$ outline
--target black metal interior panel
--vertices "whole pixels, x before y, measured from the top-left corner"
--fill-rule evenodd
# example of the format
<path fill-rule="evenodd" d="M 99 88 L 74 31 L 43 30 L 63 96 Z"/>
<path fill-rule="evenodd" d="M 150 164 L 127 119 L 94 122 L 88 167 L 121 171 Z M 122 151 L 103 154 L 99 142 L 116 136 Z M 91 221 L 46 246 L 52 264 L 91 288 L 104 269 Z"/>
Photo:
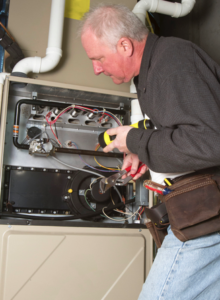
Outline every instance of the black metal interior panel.
<path fill-rule="evenodd" d="M 68 174 L 59 172 L 60 173 L 50 172 L 37 171 L 19 170 L 11 170 L 10 173 L 9 189 L 8 200 L 12 204 L 14 208 L 25 208 L 51 210 L 69 210 L 69 209 L 66 203 L 62 201 L 62 196 L 66 185 L 68 180 Z"/>

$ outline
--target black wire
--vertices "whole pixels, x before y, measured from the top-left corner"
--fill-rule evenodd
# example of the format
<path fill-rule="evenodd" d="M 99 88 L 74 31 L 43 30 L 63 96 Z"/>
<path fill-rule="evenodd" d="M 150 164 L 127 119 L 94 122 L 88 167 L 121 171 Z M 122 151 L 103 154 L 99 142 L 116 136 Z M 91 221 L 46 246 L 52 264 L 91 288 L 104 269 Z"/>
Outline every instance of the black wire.
<path fill-rule="evenodd" d="M 57 130 L 56 123 L 54 123 L 55 131 L 55 133 L 58 139 L 58 134 Z"/>

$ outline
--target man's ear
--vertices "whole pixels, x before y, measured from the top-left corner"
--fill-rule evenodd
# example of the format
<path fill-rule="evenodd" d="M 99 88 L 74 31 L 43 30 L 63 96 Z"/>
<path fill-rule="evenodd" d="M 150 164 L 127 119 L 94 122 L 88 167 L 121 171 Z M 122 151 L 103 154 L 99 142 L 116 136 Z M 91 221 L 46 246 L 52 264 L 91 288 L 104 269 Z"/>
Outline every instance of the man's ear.
<path fill-rule="evenodd" d="M 125 57 L 129 57 L 132 56 L 134 49 L 134 45 L 132 41 L 128 38 L 124 38 L 124 37 L 120 39 L 117 44 L 117 49 L 118 53 Z"/>

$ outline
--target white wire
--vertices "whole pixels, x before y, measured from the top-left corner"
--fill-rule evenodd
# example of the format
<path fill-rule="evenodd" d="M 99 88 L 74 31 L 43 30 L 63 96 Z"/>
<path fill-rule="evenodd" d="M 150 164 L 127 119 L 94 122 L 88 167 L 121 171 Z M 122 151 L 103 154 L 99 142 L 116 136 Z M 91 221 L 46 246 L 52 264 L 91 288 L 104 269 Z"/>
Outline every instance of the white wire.
<path fill-rule="evenodd" d="M 52 157 L 53 159 L 66 166 L 70 168 L 79 170 L 84 172 L 89 173 L 96 175 L 100 177 L 100 176 L 100 174 L 92 171 L 80 168 L 73 166 L 70 165 L 65 163 L 53 156 Z M 101 176 L 101 177 L 105 177 L 103 176 Z"/>
<path fill-rule="evenodd" d="M 38 134 L 37 135 L 30 139 L 25 138 L 22 143 L 22 144 L 25 143 L 26 145 L 26 142 L 29 143 L 31 142 L 38 137 L 42 135 L 42 132 Z M 26 141 L 25 142 L 25 140 L 26 140 Z"/>
<path fill-rule="evenodd" d="M 100 174 L 92 171 L 80 168 L 73 166 L 70 165 L 65 163 L 53 156 L 52 157 L 53 159 L 66 166 L 70 168 L 79 170 L 85 172 L 93 174 L 99 176 L 99 178 L 104 178 L 104 176 L 100 176 Z M 122 199 L 121 195 L 119 191 L 116 186 L 113 186 L 113 187 L 116 191 L 121 201 L 122 202 L 123 202 Z"/>
<path fill-rule="evenodd" d="M 122 214 L 126 214 L 131 216 L 133 214 L 130 212 L 124 212 L 117 209 L 114 209 L 114 211 L 115 211 Z"/>
<path fill-rule="evenodd" d="M 55 120 L 58 119 L 63 112 L 70 108 L 75 108 L 75 107 L 74 103 L 73 105 L 71 105 L 65 108 L 59 113 L 55 119 Z"/>
<path fill-rule="evenodd" d="M 99 176 L 99 178 L 103 178 L 105 176 L 100 176 L 100 174 L 92 171 L 76 167 L 70 165 L 65 163 L 53 156 L 52 157 L 53 159 L 62 164 L 70 168 L 79 170 L 85 172 L 93 174 Z M 117 193 L 119 197 L 121 202 L 123 202 L 122 199 L 122 197 L 119 191 L 116 186 L 113 186 L 113 187 Z M 127 220 L 125 219 L 124 219 L 122 220 Z"/>
<path fill-rule="evenodd" d="M 103 214 L 109 219 L 114 220 L 112 221 L 122 222 L 131 218 L 135 215 L 137 214 L 139 209 L 133 214 L 129 217 L 128 218 L 118 219 L 120 220 L 112 218 L 107 215 L 104 211 L 105 208 L 108 208 L 106 207 L 105 206 L 102 210 Z"/>
<path fill-rule="evenodd" d="M 93 184 L 99 179 L 104 177 L 102 176 L 100 177 L 99 177 L 93 180 L 90 184 L 90 191 L 92 188 L 92 184 Z"/>

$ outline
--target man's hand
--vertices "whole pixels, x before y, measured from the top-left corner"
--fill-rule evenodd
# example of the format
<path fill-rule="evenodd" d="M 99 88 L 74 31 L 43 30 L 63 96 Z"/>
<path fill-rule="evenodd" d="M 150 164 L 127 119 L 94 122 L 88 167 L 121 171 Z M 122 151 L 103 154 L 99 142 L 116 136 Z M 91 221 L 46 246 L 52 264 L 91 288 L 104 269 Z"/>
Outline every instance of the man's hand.
<path fill-rule="evenodd" d="M 131 174 L 135 174 L 138 168 L 140 161 L 137 155 L 132 153 L 129 153 L 125 158 L 122 166 L 122 170 L 123 170 L 128 167 L 131 166 L 131 171 L 127 174 L 122 177 L 122 179 L 126 178 L 127 176 Z M 139 173 L 132 179 L 135 180 L 136 180 L 142 176 L 148 169 L 148 168 L 145 164 L 141 169 L 140 173 Z"/>
<path fill-rule="evenodd" d="M 127 147 L 126 142 L 127 135 L 128 133 L 132 128 L 131 126 L 121 126 L 107 130 L 107 134 L 111 136 L 116 134 L 116 138 L 107 146 L 102 150 L 105 152 L 109 152 L 116 148 L 121 152 L 130 153 L 130 152 Z"/>

